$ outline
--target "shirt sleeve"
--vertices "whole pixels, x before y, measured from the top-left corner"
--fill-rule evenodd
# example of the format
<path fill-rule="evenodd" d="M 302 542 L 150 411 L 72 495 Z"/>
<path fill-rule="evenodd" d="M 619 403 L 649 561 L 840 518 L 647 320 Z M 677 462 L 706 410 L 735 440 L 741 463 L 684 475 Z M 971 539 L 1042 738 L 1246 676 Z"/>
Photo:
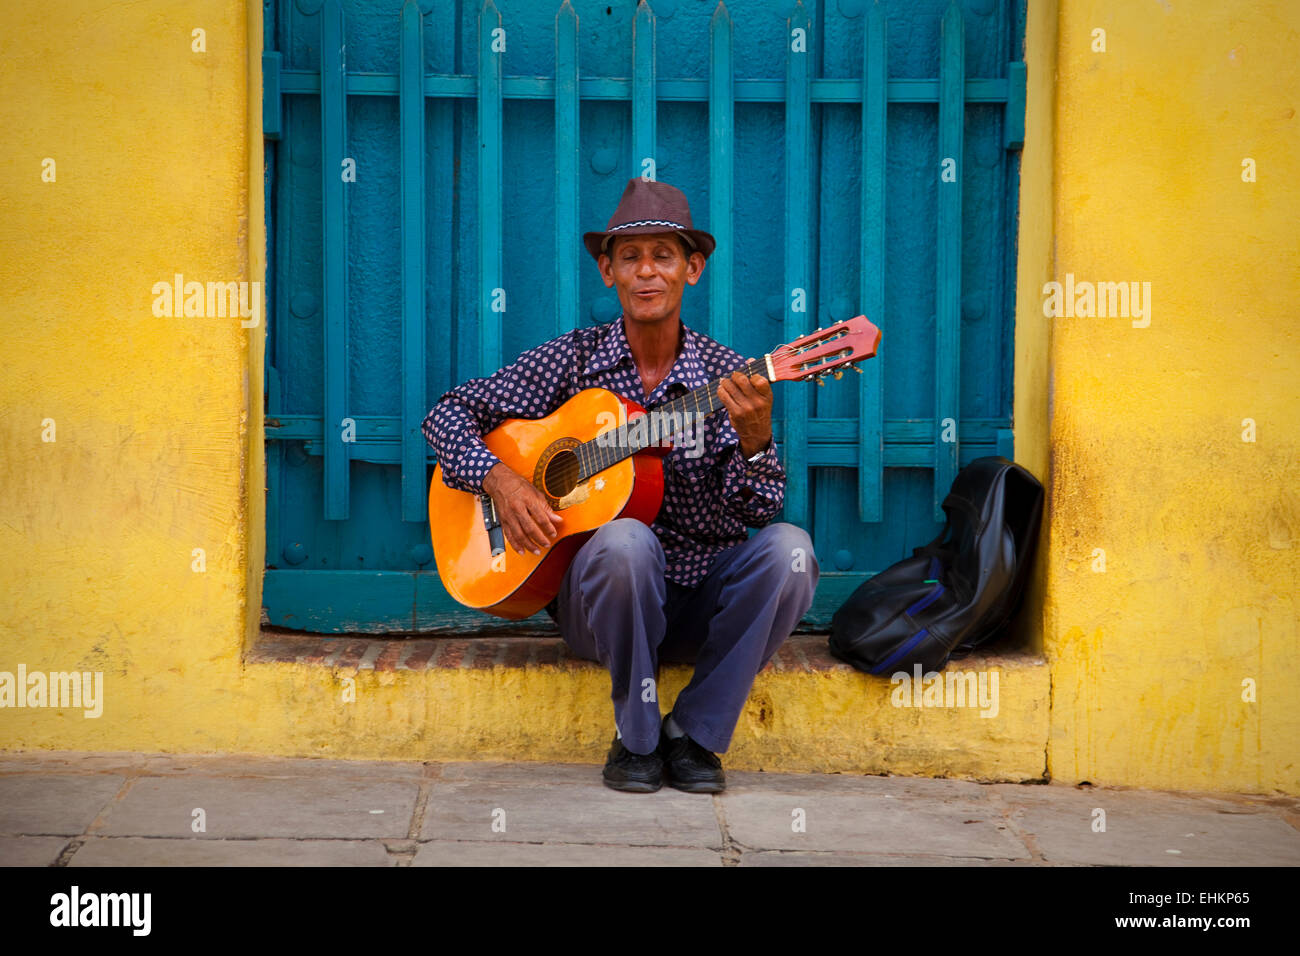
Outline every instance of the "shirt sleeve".
<path fill-rule="evenodd" d="M 538 419 L 550 414 L 570 397 L 570 373 L 575 354 L 572 332 L 526 351 L 514 362 L 488 377 L 472 379 L 443 394 L 422 424 L 422 431 L 442 468 L 443 481 L 449 487 L 478 494 L 483 493 L 482 481 L 500 459 L 488 449 L 482 438 L 508 418 Z"/>
<path fill-rule="evenodd" d="M 722 496 L 724 511 L 750 527 L 760 528 L 770 523 L 783 506 L 785 492 L 786 474 L 777 452 L 774 437 L 761 457 L 749 465 L 740 448 L 737 435 L 723 464 Z M 727 429 L 734 437 L 735 433 L 728 423 Z"/>

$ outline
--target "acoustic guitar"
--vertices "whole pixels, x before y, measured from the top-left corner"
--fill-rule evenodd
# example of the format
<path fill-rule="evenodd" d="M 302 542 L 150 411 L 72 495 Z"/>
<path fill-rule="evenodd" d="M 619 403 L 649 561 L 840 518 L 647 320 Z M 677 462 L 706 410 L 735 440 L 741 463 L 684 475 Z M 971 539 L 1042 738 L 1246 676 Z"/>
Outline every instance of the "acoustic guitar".
<path fill-rule="evenodd" d="M 558 593 L 563 576 L 576 552 L 597 528 L 617 518 L 630 517 L 651 525 L 661 507 L 663 491 L 662 457 L 689 436 L 694 426 L 696 441 L 702 441 L 703 419 L 723 408 L 717 394 L 718 380 L 647 412 L 641 405 L 600 387 L 580 391 L 549 416 L 534 420 L 508 419 L 483 437 L 487 447 L 510 468 L 531 480 L 562 520 L 552 544 L 540 554 L 509 550 L 491 498 L 450 488 L 444 482 L 440 464 L 435 470 L 429 493 L 429 520 L 437 570 L 448 593 L 461 604 L 506 619 L 523 619 L 544 608 Z M 749 375 L 762 374 L 771 382 L 816 379 L 820 386 L 828 373 L 839 379 L 843 369 L 875 355 L 881 338 L 880 330 L 862 315 L 786 343 L 739 369 Z"/>

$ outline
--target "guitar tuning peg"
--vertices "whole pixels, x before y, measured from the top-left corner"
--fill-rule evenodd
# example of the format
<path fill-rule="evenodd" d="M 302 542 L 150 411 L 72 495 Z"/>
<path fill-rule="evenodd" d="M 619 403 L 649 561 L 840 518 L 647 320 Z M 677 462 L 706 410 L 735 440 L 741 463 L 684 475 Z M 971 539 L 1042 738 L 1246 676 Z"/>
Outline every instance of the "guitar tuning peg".
<path fill-rule="evenodd" d="M 853 366 L 852 366 L 854 371 L 858 374 L 863 374 L 863 372 L 861 368 L 855 365 Z"/>
<path fill-rule="evenodd" d="M 824 376 L 819 375 L 815 377 L 818 386 L 824 386 L 824 379 L 823 381 Z"/>
<path fill-rule="evenodd" d="M 843 373 L 842 369 L 836 369 L 833 374 L 834 378 L 838 380 L 842 378 Z"/>

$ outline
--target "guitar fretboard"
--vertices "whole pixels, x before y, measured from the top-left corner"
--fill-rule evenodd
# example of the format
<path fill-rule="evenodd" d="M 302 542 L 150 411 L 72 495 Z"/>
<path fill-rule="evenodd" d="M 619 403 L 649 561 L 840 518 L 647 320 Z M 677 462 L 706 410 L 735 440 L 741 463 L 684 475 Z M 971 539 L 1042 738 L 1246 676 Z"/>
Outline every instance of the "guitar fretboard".
<path fill-rule="evenodd" d="M 574 449 L 580 464 L 580 482 L 666 439 L 671 440 L 696 426 L 706 418 L 724 407 L 717 396 L 718 386 L 729 375 L 713 379 L 709 384 L 647 411 L 646 417 L 616 427 Z M 762 358 L 747 363 L 739 369 L 747 375 L 762 374 L 766 372 L 766 363 Z"/>

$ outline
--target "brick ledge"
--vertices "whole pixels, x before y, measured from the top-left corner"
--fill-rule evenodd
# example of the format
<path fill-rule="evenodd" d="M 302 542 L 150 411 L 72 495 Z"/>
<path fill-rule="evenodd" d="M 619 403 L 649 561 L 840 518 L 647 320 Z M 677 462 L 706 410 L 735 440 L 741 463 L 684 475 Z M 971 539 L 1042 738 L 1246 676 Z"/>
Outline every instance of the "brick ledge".
<path fill-rule="evenodd" d="M 543 633 L 466 637 L 394 638 L 318 635 L 263 626 L 257 643 L 245 656 L 245 664 L 297 663 L 319 665 L 323 667 L 381 671 L 461 669 L 479 670 L 552 667 L 563 670 L 604 669 L 600 664 L 576 656 L 558 635 Z M 812 673 L 838 671 L 853 672 L 853 668 L 830 655 L 826 633 L 796 633 L 787 639 L 763 671 Z M 950 663 L 951 669 L 962 669 L 967 662 L 978 662 L 981 667 L 1020 666 L 1046 663 L 1041 656 L 1012 650 L 974 655 Z"/>

